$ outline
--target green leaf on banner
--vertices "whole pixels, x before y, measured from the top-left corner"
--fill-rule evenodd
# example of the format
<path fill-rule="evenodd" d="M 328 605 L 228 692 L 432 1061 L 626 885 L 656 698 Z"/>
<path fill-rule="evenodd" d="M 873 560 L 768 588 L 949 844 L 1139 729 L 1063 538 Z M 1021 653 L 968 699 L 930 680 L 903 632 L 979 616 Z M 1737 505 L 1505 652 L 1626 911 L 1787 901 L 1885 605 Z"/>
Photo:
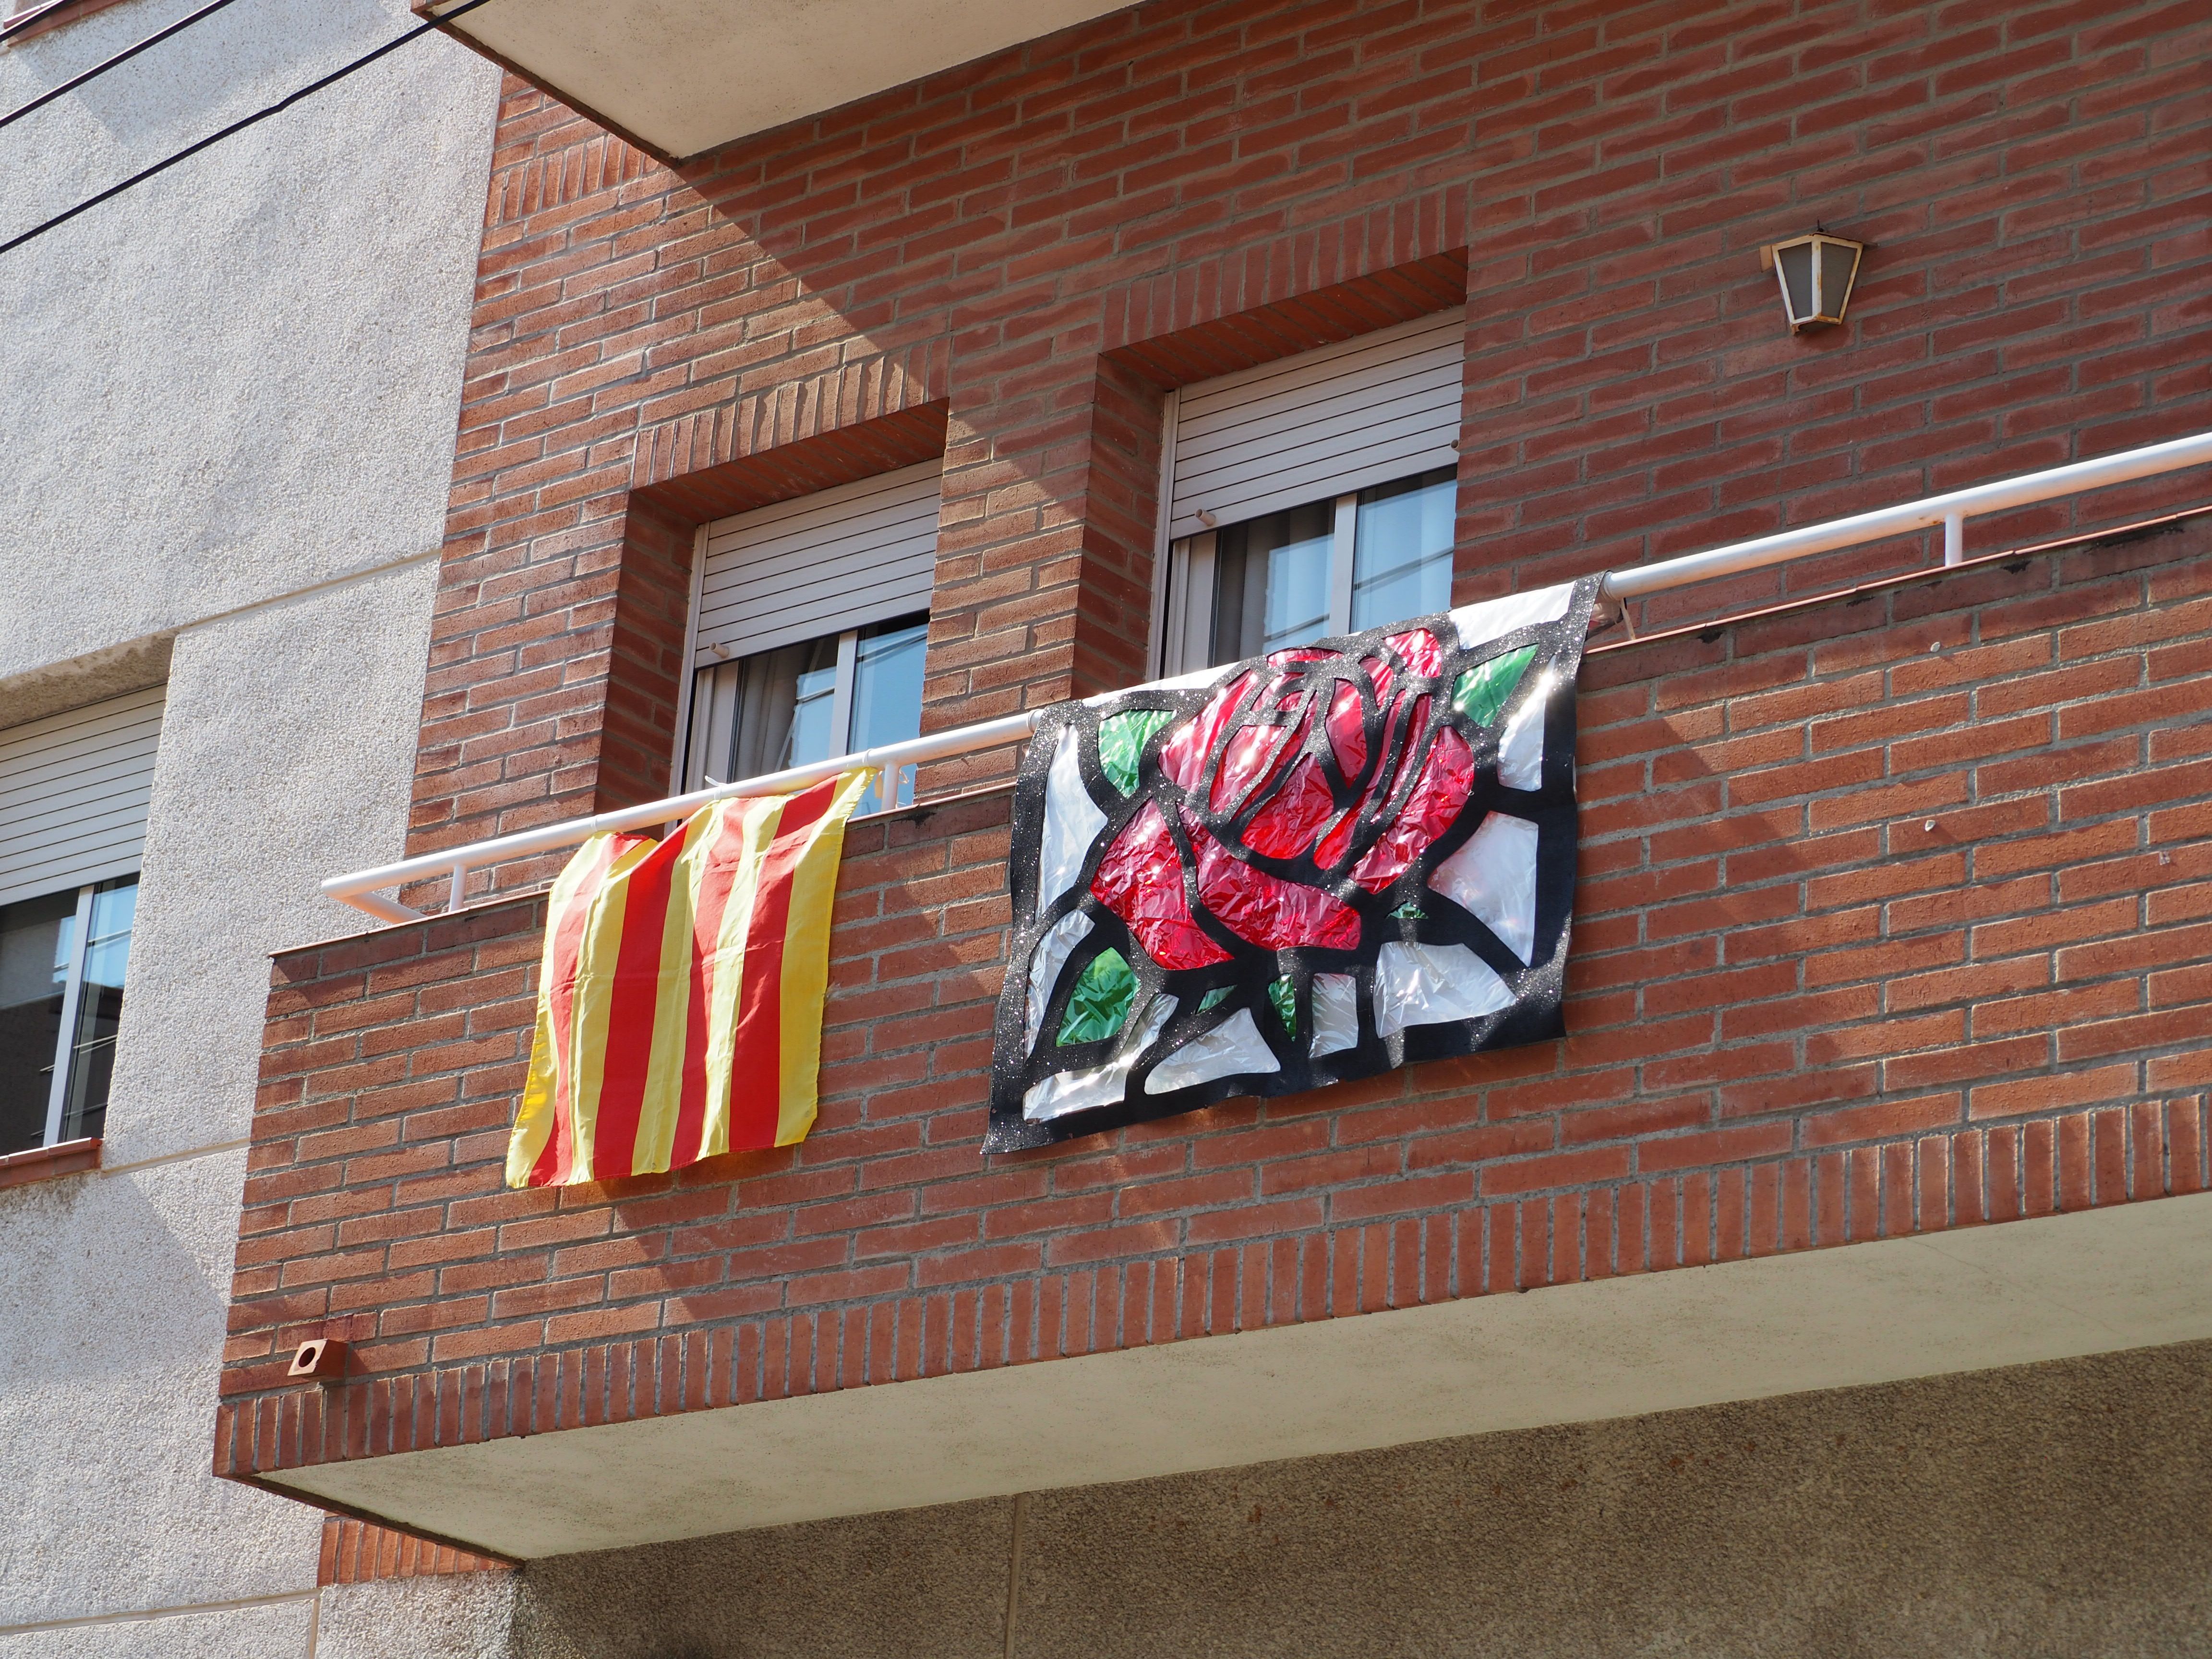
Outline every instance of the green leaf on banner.
<path fill-rule="evenodd" d="M 1133 795 L 1137 785 L 1140 757 L 1152 737 L 1174 717 L 1168 710 L 1144 709 L 1113 714 L 1101 722 L 1098 743 L 1100 765 L 1110 781 L 1125 797 Z"/>
<path fill-rule="evenodd" d="M 1221 987 L 1210 990 L 1204 994 L 1199 1004 L 1199 1012 L 1206 1012 L 1218 1006 L 1233 994 L 1233 988 Z"/>
<path fill-rule="evenodd" d="M 1534 645 L 1495 658 L 1461 674 L 1455 684 L 1452 701 L 1455 710 L 1484 726 L 1494 724 L 1536 653 Z"/>
<path fill-rule="evenodd" d="M 1285 1031 L 1294 1038 L 1297 1033 L 1296 988 L 1292 981 L 1288 976 L 1277 978 L 1268 988 L 1268 997 Z"/>
<path fill-rule="evenodd" d="M 1119 951 L 1110 947 L 1100 951 L 1085 968 L 1071 993 L 1057 1042 L 1062 1045 L 1098 1042 L 1114 1036 L 1127 1022 L 1137 988 L 1136 978 L 1127 962 Z"/>
<path fill-rule="evenodd" d="M 1400 906 L 1390 913 L 1393 919 L 1419 921 L 1425 919 L 1425 913 L 1419 902 L 1408 902 Z"/>

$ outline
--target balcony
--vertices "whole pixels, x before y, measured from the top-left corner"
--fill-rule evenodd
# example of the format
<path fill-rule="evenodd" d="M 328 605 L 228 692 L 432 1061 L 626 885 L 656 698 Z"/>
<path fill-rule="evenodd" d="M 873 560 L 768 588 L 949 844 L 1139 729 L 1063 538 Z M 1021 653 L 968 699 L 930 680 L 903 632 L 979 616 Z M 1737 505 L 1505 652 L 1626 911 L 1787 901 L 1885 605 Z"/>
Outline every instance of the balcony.
<path fill-rule="evenodd" d="M 1565 1042 L 1438 1063 L 1285 1101 L 1238 1102 L 1098 1140 L 986 1161 L 978 1154 L 1004 932 L 1007 802 L 992 795 L 861 821 L 850 833 L 839 891 L 818 1124 L 804 1145 L 603 1187 L 509 1193 L 500 1166 L 527 1048 L 542 906 L 525 897 L 285 953 L 276 963 L 216 1443 L 219 1472 L 481 1552 L 528 1558 L 796 1521 L 2026 1361 L 2212 1335 L 2205 915 L 2212 913 L 2212 780 L 2202 758 L 2212 627 L 2212 515 L 2202 514 L 1874 584 L 1724 625 L 1594 643 L 1581 683 L 1582 860 Z M 284 1376 L 295 1345 L 320 1335 L 351 1343 L 349 1374 L 319 1384 Z"/>
<path fill-rule="evenodd" d="M 682 158 L 836 107 L 1123 8 L 1091 0 L 1049 0 L 1017 6 L 1002 0 L 831 0 L 828 4 L 777 0 L 737 9 L 709 0 L 665 0 L 655 5 L 610 8 L 587 0 L 504 0 L 468 9 L 447 31 L 603 125 L 665 158 Z M 426 0 L 416 10 L 434 15 Z"/>

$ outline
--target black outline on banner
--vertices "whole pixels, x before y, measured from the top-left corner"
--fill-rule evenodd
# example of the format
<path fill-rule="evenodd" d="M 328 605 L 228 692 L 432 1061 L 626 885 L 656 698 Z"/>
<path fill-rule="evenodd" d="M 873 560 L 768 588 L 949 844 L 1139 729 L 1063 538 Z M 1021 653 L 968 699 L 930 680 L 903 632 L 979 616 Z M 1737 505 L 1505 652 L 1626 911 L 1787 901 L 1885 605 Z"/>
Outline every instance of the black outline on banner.
<path fill-rule="evenodd" d="M 1428 1060 L 1563 1036 L 1560 1010 L 1577 862 L 1575 681 L 1595 597 L 1596 578 L 1573 583 L 1563 617 L 1463 647 L 1449 614 L 1419 618 L 1305 648 L 1328 655 L 1291 667 L 1262 659 L 1222 667 L 1202 686 L 1152 685 L 1055 707 L 1043 715 L 1019 766 L 1013 810 L 1013 942 L 995 1022 L 988 1153 L 1031 1148 L 1188 1111 L 1229 1097 L 1289 1094 Z M 1224 749 L 1237 730 L 1295 720 L 1255 706 L 1261 688 L 1284 672 L 1312 690 L 1304 706 L 1315 713 L 1302 750 L 1320 763 L 1339 811 L 1352 805 L 1379 766 L 1390 785 L 1362 816 L 1352 847 L 1364 851 L 1396 821 L 1439 730 L 1452 726 L 1474 750 L 1474 783 L 1454 821 L 1381 893 L 1320 872 L 1309 853 L 1285 860 L 1245 848 L 1239 834 L 1274 793 L 1262 788 L 1213 812 L 1207 805 Z M 1092 880 L 1117 835 L 1150 804 L 1161 811 L 1180 859 L 1191 920 L 1230 959 L 1206 967 L 1167 971 L 1144 952 L 1124 921 L 1091 893 Z M 1267 949 L 1243 941 L 1200 902 L 1185 813 L 1240 862 L 1299 885 L 1320 888 L 1358 916 L 1357 947 Z M 1481 921 L 1427 885 L 1430 872 L 1466 842 L 1493 809 L 1537 825 L 1536 922 L 1531 962 L 1524 966 Z M 1392 942 L 1465 945 L 1498 973 L 1515 996 L 1510 1007 L 1472 1020 L 1412 1026 L 1382 1038 L 1373 1017 L 1374 972 L 1382 945 Z M 1074 731 L 1084 789 L 1107 822 L 1093 837 L 1076 881 L 1040 915 L 1036 915 L 1048 775 L 1065 732 Z M 1024 1095 L 1047 1076 L 1109 1064 L 1132 1024 L 1164 993 L 1178 1000 L 1164 1030 L 1136 1056 L 1120 1100 L 1033 1121 L 1022 1115 Z M 1144 1092 L 1151 1072 L 1170 1054 L 1246 1010 L 1279 1066 L 1273 1073 L 1240 1073 L 1153 1096 Z M 1111 946 L 1134 970 L 1138 990 L 1121 1028 L 1101 1042 L 1060 1046 L 1055 1041 L 1071 991 L 1089 962 Z M 1358 1044 L 1317 1058 L 1281 1023 L 1267 993 L 1278 977 L 1292 982 L 1297 1033 L 1311 1033 L 1314 975 L 1347 973 L 1358 982 Z M 1236 716 L 1212 745 L 1188 793 L 1161 771 L 1160 750 L 1221 690 L 1249 674 Z M 1498 780 L 1498 739 L 1530 696 L 1547 696 L 1540 784 L 1534 792 L 1508 789 Z M 1479 726 L 1450 706 L 1457 676 L 1529 645 L 1536 651 L 1492 724 Z M 1103 771 L 1097 752 L 1101 724 L 1113 715 L 1152 709 L 1171 716 L 1145 744 L 1133 793 L 1125 797 Z M 1060 967 L 1034 1053 L 1026 1042 L 1030 971 L 1037 946 L 1059 921 L 1079 909 L 1092 926 Z M 1339 681 L 1361 691 L 1368 762 L 1358 779 L 1340 771 L 1321 719 Z M 1439 673 L 1416 676 L 1387 642 L 1425 628 L 1443 647 Z M 1379 703 L 1360 659 L 1387 656 L 1395 669 L 1389 708 Z M 1423 695 L 1430 700 L 1420 732 L 1401 730 Z M 1270 767 L 1279 782 L 1296 763 L 1285 756 Z M 1207 991 L 1227 991 L 1210 1009 L 1198 1006 Z"/>

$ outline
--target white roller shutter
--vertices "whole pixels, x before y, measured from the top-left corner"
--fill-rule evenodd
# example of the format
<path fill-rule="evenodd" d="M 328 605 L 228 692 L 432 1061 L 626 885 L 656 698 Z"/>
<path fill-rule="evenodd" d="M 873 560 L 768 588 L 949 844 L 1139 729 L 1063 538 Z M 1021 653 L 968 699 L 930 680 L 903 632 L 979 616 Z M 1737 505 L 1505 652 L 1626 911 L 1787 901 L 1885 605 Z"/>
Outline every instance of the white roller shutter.
<path fill-rule="evenodd" d="M 15 727 L 0 728 L 0 905 L 70 888 L 138 870 L 165 693 L 158 687 Z"/>
<path fill-rule="evenodd" d="M 711 663 L 927 610 L 933 587 L 942 464 L 931 462 L 717 521 L 709 526 L 694 664 Z"/>
<path fill-rule="evenodd" d="M 1177 398 L 1169 535 L 1176 538 L 1454 463 L 1459 428 L 1466 323 L 1463 309 L 1425 318 L 1183 388 Z"/>

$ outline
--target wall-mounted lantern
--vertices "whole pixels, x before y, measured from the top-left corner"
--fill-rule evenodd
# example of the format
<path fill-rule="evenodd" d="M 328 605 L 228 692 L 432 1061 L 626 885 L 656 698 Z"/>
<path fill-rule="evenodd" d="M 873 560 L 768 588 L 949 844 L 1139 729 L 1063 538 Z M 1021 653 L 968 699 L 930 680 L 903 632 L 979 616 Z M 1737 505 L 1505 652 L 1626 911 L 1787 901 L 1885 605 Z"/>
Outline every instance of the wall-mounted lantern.
<path fill-rule="evenodd" d="M 1865 245 L 1817 231 L 1811 234 L 1759 248 L 1761 269 L 1776 270 L 1792 333 L 1818 325 L 1842 323 Z"/>

